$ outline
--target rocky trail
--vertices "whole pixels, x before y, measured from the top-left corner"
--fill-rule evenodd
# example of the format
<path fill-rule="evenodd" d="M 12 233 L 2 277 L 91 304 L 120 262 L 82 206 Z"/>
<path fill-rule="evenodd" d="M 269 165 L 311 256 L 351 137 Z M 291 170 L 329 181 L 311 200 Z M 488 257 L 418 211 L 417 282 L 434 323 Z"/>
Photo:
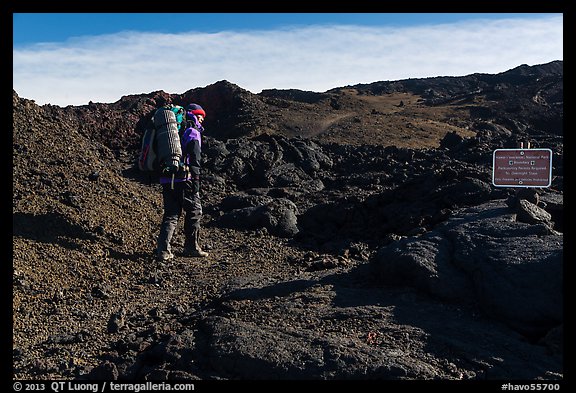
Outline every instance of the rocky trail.
<path fill-rule="evenodd" d="M 13 92 L 13 121 L 12 378 L 20 380 L 330 380 L 423 381 L 563 380 L 563 198 L 562 61 L 535 67 L 522 66 L 502 74 L 373 83 L 318 93 L 294 91 L 265 91 L 257 96 L 225 81 L 177 95 L 161 92 L 123 97 L 114 104 L 91 103 L 80 107 L 39 106 Z M 203 242 L 208 258 L 186 258 L 179 255 L 183 245 L 181 227 L 173 240 L 177 258 L 165 264 L 154 261 L 152 253 L 162 211 L 160 186 L 136 171 L 135 163 L 144 117 L 155 107 L 165 102 L 201 102 L 208 112 L 203 147 Z M 492 151 L 528 139 L 535 146 L 553 150 L 552 185 L 547 188 L 497 188 L 491 182 Z M 326 130 L 308 125 L 325 124 Z"/>

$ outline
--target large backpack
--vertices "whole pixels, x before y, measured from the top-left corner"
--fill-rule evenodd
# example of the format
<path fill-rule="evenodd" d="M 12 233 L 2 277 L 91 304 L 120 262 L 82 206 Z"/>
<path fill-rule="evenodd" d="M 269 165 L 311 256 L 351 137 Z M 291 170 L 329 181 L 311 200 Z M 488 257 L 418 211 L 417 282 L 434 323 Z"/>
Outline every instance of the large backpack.
<path fill-rule="evenodd" d="M 158 174 L 165 164 L 176 163 L 180 161 L 182 155 L 179 136 L 178 132 L 185 117 L 185 111 L 183 107 L 171 104 L 158 108 L 155 112 L 146 129 L 142 137 L 141 149 L 138 160 L 138 168 L 143 172 L 150 174 Z"/>

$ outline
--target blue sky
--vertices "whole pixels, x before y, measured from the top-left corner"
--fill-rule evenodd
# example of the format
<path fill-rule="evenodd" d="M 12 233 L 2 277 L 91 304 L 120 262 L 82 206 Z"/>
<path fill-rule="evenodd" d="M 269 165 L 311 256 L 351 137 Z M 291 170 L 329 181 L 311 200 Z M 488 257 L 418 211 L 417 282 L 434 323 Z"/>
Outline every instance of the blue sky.
<path fill-rule="evenodd" d="M 386 80 L 503 72 L 522 64 L 534 65 L 563 59 L 563 15 L 559 13 L 204 13 L 195 14 L 110 13 L 13 13 L 13 87 L 21 97 L 35 100 L 38 104 L 83 105 L 89 102 L 115 102 L 124 95 L 148 93 L 158 90 L 178 94 L 225 79 L 255 94 L 266 89 L 297 89 L 322 92 L 335 87 Z"/>

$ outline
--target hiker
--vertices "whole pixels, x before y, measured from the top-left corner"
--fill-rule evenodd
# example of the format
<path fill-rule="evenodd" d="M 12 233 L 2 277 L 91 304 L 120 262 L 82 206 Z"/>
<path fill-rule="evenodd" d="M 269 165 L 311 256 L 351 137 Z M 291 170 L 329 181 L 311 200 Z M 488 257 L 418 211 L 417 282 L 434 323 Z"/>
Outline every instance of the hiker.
<path fill-rule="evenodd" d="M 201 135 L 204 129 L 202 123 L 206 115 L 204 110 L 200 105 L 192 103 L 186 107 L 186 114 L 179 131 L 182 156 L 179 164 L 172 163 L 163 168 L 159 181 L 162 186 L 163 204 L 163 216 L 157 243 L 156 253 L 158 261 L 166 261 L 173 258 L 170 242 L 177 227 L 178 221 L 184 210 L 184 229 L 185 239 L 183 255 L 190 257 L 205 257 L 209 255 L 200 248 L 200 222 L 202 215 L 202 207 L 200 197 Z"/>

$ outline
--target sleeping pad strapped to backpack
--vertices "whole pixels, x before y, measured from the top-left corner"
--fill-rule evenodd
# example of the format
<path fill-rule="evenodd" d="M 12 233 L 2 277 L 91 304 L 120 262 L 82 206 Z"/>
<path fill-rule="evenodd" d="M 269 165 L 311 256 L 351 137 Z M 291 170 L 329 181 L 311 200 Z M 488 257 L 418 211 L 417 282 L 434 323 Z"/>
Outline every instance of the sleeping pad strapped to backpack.
<path fill-rule="evenodd" d="M 184 110 L 181 106 L 169 105 L 158 109 L 152 118 L 153 126 L 146 130 L 143 136 L 141 150 L 138 162 L 138 166 L 141 171 L 152 173 L 161 171 L 165 166 L 172 165 L 178 166 L 182 155 L 179 133 L 180 124 L 184 116 Z"/>
<path fill-rule="evenodd" d="M 156 138 L 157 142 L 157 150 L 158 160 L 161 165 L 168 165 L 172 164 L 178 167 L 182 154 L 179 133 L 178 135 L 179 128 L 182 118 L 180 118 L 180 122 L 177 121 L 177 114 L 171 109 L 163 108 L 159 108 L 154 115 L 153 121 L 157 132 Z M 183 116 L 183 107 L 182 112 L 179 116 Z"/>

